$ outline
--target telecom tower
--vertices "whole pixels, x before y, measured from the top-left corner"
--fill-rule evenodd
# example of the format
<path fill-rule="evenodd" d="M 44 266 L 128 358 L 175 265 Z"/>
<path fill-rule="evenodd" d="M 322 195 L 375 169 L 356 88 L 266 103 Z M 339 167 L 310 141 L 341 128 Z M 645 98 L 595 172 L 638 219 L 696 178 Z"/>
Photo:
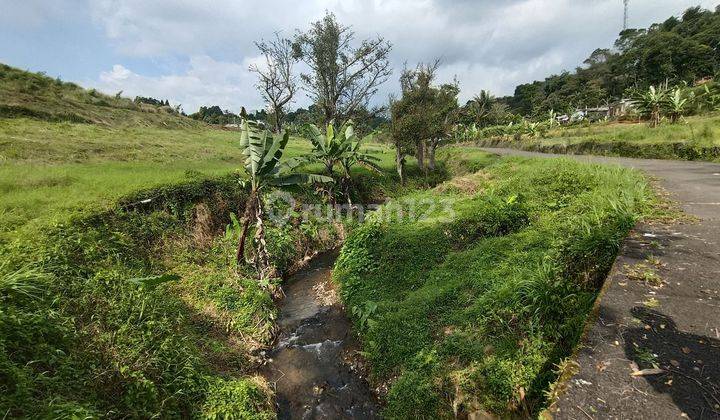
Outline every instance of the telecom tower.
<path fill-rule="evenodd" d="M 629 4 L 629 0 L 623 0 L 624 4 L 624 14 L 623 27 L 623 31 L 628 29 L 628 14 Z"/>

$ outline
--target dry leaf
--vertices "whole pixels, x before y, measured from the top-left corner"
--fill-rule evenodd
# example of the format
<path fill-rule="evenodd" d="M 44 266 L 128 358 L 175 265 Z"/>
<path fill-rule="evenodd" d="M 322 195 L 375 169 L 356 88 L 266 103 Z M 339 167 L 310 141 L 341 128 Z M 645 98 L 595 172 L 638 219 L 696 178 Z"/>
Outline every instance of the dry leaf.
<path fill-rule="evenodd" d="M 634 372 L 630 375 L 635 377 L 642 376 L 649 376 L 661 374 L 665 373 L 666 371 L 662 369 L 654 368 L 652 369 L 645 369 Z"/>

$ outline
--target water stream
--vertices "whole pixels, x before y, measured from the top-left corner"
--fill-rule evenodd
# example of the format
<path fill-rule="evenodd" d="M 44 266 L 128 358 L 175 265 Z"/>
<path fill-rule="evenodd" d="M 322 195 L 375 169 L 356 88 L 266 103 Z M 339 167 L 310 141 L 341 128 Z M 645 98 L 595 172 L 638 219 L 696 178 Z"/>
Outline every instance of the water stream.
<path fill-rule="evenodd" d="M 372 419 L 379 417 L 379 406 L 364 377 L 357 354 L 360 345 L 352 332 L 352 327 L 338 298 L 331 280 L 331 270 L 338 253 L 330 252 L 314 259 L 306 269 L 289 279 L 284 288 L 286 296 L 280 308 L 279 326 L 281 330 L 277 344 L 268 355 L 268 362 L 260 372 L 275 387 L 279 419 L 335 419 L 339 418 Z"/>

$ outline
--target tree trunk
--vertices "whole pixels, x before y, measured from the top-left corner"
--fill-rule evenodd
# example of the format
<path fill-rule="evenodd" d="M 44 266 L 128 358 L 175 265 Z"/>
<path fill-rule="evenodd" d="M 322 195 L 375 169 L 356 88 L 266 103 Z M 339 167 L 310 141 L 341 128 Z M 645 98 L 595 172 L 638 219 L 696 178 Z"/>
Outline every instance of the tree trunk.
<path fill-rule="evenodd" d="M 280 134 L 282 130 L 282 120 L 280 115 L 278 111 L 276 111 L 275 116 L 275 132 L 278 134 Z"/>
<path fill-rule="evenodd" d="M 257 248 L 256 254 L 258 274 L 259 278 L 262 279 L 267 276 L 274 277 L 276 274 L 274 268 L 271 267 L 269 254 L 267 250 L 267 245 L 265 236 L 262 204 L 260 196 L 256 194 L 256 204 L 255 208 L 256 222 L 256 227 L 255 240 Z"/>
<path fill-rule="evenodd" d="M 253 190 L 250 195 L 246 201 L 244 216 L 243 226 L 237 250 L 236 259 L 238 265 L 240 265 L 244 258 L 244 253 L 247 235 L 249 228 L 250 222 L 253 217 L 253 211 L 255 204 L 255 198 L 256 194 Z"/>
<path fill-rule="evenodd" d="M 352 179 L 351 177 L 348 173 L 343 179 L 343 191 L 346 198 L 347 203 L 351 206 L 353 205 L 351 197 L 352 187 Z"/>
<path fill-rule="evenodd" d="M 418 163 L 419 168 L 424 172 L 425 172 L 425 166 L 424 149 L 425 147 L 424 140 L 421 140 L 416 143 L 416 156 Z"/>
<path fill-rule="evenodd" d="M 429 145 L 428 146 L 428 166 L 431 171 L 435 171 L 436 168 L 435 153 L 437 146 L 437 141 L 430 141 Z"/>
<path fill-rule="evenodd" d="M 405 161 L 403 154 L 402 156 L 401 148 L 399 144 L 396 144 L 396 167 L 398 174 L 400 178 L 401 185 L 404 185 L 405 183 L 404 169 Z"/>

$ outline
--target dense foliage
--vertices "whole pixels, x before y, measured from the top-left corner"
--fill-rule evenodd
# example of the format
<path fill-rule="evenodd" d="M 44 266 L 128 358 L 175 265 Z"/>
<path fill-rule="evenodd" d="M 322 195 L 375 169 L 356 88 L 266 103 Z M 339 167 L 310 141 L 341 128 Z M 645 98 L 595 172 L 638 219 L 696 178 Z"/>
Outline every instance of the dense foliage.
<path fill-rule="evenodd" d="M 361 337 L 376 380 L 389 383 L 386 414 L 390 418 L 446 418 L 488 412 L 504 415 L 529 415 L 542 407 L 547 386 L 555 377 L 553 366 L 570 354 L 580 335 L 588 311 L 625 235 L 642 211 L 648 192 L 639 175 L 622 169 L 585 166 L 565 160 L 536 161 L 505 158 L 474 175 L 458 178 L 432 191 L 413 194 L 390 203 L 348 238 L 333 273 Z M 409 209 L 414 202 L 423 204 L 419 219 L 395 217 L 400 209 Z M 450 148 L 450 159 L 461 159 L 467 152 Z"/>
<path fill-rule="evenodd" d="M 687 10 L 680 19 L 672 17 L 647 29 L 629 29 L 621 33 L 612 49 L 597 49 L 574 73 L 566 72 L 542 80 L 517 86 L 513 96 L 502 100 L 510 106 L 511 111 L 523 115 L 540 116 L 551 110 L 571 113 L 576 107 L 595 107 L 626 96 L 628 90 L 633 88 L 646 89 L 652 85 L 656 86 L 668 82 L 672 85 L 686 82 L 691 84 L 700 79 L 715 76 L 720 68 L 720 53 L 717 48 L 720 38 L 720 10 L 710 11 L 695 7 Z"/>
<path fill-rule="evenodd" d="M 431 170 L 435 170 L 435 151 L 442 142 L 450 138 L 450 129 L 455 120 L 458 107 L 457 98 L 459 91 L 457 84 L 447 84 L 435 85 L 434 81 L 439 62 L 432 65 L 419 64 L 416 69 L 405 69 L 400 78 L 402 97 L 391 102 L 391 113 L 392 117 L 391 132 L 392 140 L 396 150 L 396 164 L 398 173 L 403 177 L 405 155 L 414 153 L 421 169 L 425 169 L 427 154 L 427 167 Z"/>

